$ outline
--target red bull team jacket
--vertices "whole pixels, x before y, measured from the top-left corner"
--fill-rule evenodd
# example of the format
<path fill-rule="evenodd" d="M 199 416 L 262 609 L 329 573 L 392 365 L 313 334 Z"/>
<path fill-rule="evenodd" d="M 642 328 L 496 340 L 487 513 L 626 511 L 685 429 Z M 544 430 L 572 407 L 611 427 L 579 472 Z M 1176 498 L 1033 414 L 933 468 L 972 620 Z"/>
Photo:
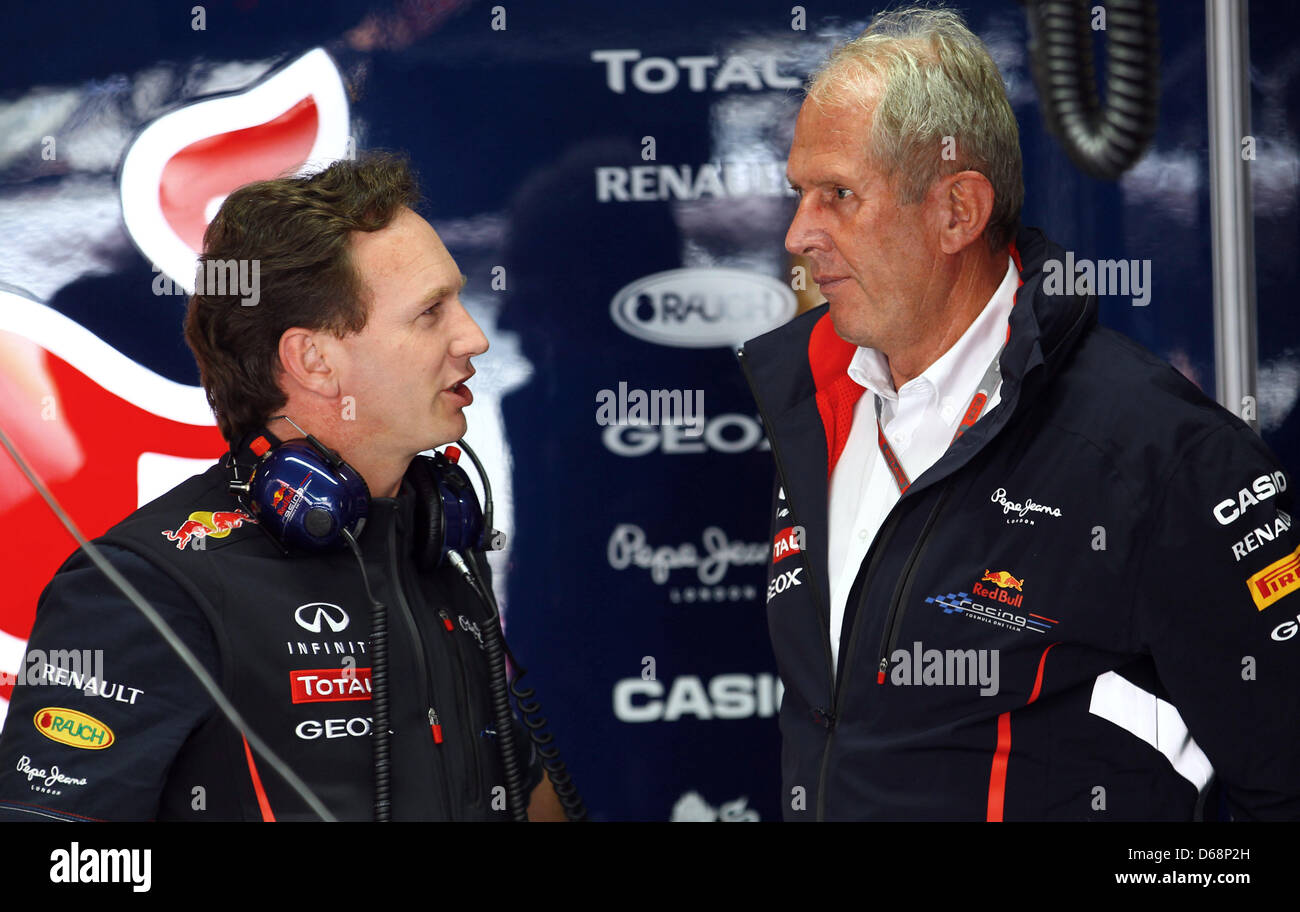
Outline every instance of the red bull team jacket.
<path fill-rule="evenodd" d="M 230 472 L 219 463 L 135 512 L 98 541 L 111 561 L 177 631 L 251 725 L 339 819 L 373 819 L 373 768 L 370 699 L 370 608 L 359 567 L 351 552 L 286 556 L 244 514 L 226 489 Z M 248 745 L 153 628 L 78 549 L 42 593 L 21 679 L 15 687 L 0 741 L 0 820 L 316 820 L 308 806 Z M 397 498 L 374 498 L 359 541 L 374 596 L 388 608 L 391 791 L 393 820 L 506 820 L 502 774 L 481 637 L 486 610 L 451 567 L 422 573 L 413 557 L 413 492 L 408 483 Z M 517 756 L 532 759 L 526 790 L 540 782 L 541 763 L 517 725 Z"/>
<path fill-rule="evenodd" d="M 835 335 L 825 304 L 744 345 L 740 357 L 767 429 L 778 471 L 767 603 L 769 629 L 785 692 L 780 714 L 784 812 L 786 820 L 1187 820 L 1227 813 L 1235 819 L 1300 818 L 1300 540 L 1291 525 L 1291 482 L 1259 437 L 1168 365 L 1126 338 L 1097 325 L 1095 297 L 1047 293 L 1044 265 L 1066 254 L 1033 229 L 1022 231 L 1012 251 L 1022 276 L 1001 361 L 1001 400 L 911 484 L 892 509 L 860 567 L 846 607 L 838 671 L 832 665 L 828 634 L 827 502 L 829 474 L 847 438 L 860 388 L 844 373 L 856 348 Z"/>

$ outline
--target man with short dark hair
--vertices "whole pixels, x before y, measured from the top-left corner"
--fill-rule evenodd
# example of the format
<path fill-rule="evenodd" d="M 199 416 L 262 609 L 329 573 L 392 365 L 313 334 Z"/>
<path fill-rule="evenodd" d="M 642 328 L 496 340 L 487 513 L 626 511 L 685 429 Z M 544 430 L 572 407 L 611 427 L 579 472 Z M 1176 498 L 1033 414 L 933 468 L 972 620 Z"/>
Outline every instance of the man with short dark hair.
<path fill-rule="evenodd" d="M 418 455 L 464 435 L 473 358 L 489 343 L 458 298 L 465 278 L 431 226 L 415 212 L 416 184 L 403 159 L 377 155 L 334 164 L 311 176 L 259 182 L 232 192 L 207 230 L 201 267 L 249 269 L 259 285 L 251 297 L 224 283 L 200 282 L 187 313 L 186 335 L 230 453 L 218 463 L 132 514 L 97 541 L 114 566 L 150 601 L 217 681 L 240 714 L 335 817 L 342 819 L 506 820 L 532 796 L 534 817 L 559 818 L 559 806 L 521 727 L 498 732 L 489 628 L 496 622 L 480 540 L 460 545 L 473 583 L 444 557 L 455 532 L 440 485 L 450 482 L 461 498 L 470 482 L 445 458 Z M 49 660 L 13 692 L 0 752 L 0 817 L 19 819 L 316 819 L 307 799 L 273 771 L 137 610 L 78 549 L 41 595 L 28 655 L 68 650 L 103 657 L 92 669 Z M 527 794 L 506 795 L 508 739 Z M 377 757 L 374 719 L 387 715 L 386 757 Z M 265 487 L 273 466 L 289 466 L 272 491 Z"/>
<path fill-rule="evenodd" d="M 1300 547 L 1291 526 L 1289 481 L 1259 437 L 1159 359 L 1098 325 L 1096 299 L 1059 280 L 1065 252 L 1034 229 L 1017 229 L 1022 191 L 1017 127 L 996 65 L 954 12 L 913 8 L 882 15 L 813 75 L 798 119 L 787 172 L 800 200 L 785 244 L 804 258 L 828 303 L 745 345 L 741 359 L 765 420 L 778 472 L 767 618 L 785 691 L 781 712 L 785 819 L 1180 820 L 1218 816 L 1216 784 L 1235 819 L 1300 818 L 1300 648 L 1293 640 L 1300 600 Z"/>

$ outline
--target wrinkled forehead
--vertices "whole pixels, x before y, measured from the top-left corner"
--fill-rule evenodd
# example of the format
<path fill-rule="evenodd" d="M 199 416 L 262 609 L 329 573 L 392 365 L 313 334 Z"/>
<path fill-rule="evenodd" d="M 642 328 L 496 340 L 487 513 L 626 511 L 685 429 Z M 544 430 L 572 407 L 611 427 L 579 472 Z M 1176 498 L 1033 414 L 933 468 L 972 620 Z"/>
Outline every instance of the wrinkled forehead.
<path fill-rule="evenodd" d="M 815 183 L 823 181 L 822 172 L 830 170 L 843 177 L 846 170 L 857 174 L 858 165 L 865 163 L 871 131 L 871 112 L 855 105 L 825 105 L 810 97 L 803 104 L 797 121 L 787 169 L 790 179 Z"/>

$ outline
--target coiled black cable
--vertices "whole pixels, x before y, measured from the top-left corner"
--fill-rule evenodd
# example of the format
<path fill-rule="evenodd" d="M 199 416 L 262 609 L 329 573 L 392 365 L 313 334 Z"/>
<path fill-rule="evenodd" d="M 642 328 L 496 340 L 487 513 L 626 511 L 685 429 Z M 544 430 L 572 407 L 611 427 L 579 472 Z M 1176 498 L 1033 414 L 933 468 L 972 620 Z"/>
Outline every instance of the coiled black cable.
<path fill-rule="evenodd" d="M 1058 138 L 1072 161 L 1088 176 L 1114 180 L 1140 158 L 1155 133 L 1158 117 L 1159 87 L 1158 19 L 1155 0 L 1106 0 L 1106 100 L 1099 100 L 1094 71 L 1090 0 L 1027 0 L 1032 67 L 1047 128 Z"/>
<path fill-rule="evenodd" d="M 370 588 L 362 554 L 357 543 L 346 528 L 341 531 L 359 564 L 366 593 L 372 607 L 370 644 L 371 662 L 371 690 L 373 771 L 374 785 L 374 814 L 376 822 L 391 822 L 391 800 L 389 714 L 387 679 L 387 613 L 384 605 L 374 598 Z"/>
<path fill-rule="evenodd" d="M 497 661 L 503 655 L 508 656 L 515 673 L 513 680 L 509 680 L 509 692 L 515 696 L 526 730 L 540 757 L 568 821 L 581 822 L 587 819 L 586 809 L 556 746 L 552 745 L 553 734 L 540 731 L 548 725 L 546 719 L 540 715 L 540 703 L 533 699 L 534 690 L 519 687 L 518 682 L 527 672 L 511 652 L 502 632 L 499 608 L 490 587 L 482 584 L 457 552 L 451 550 L 449 557 L 468 582 L 479 597 L 493 613 L 484 636 L 485 651 L 491 664 L 493 705 L 497 713 L 498 739 L 501 743 L 503 765 L 506 769 L 508 795 L 520 794 L 522 817 L 517 815 L 515 820 L 526 820 L 526 800 L 523 795 L 523 778 L 514 749 L 513 737 L 503 737 L 503 733 L 510 732 L 511 717 L 507 695 L 503 715 L 498 709 L 497 697 L 500 684 L 507 680 L 503 659 L 498 666 Z M 482 572 L 472 551 L 468 556 L 475 569 Z M 507 752 L 512 760 L 507 763 Z"/>
<path fill-rule="evenodd" d="M 509 682 L 510 692 L 515 698 L 527 732 L 539 756 L 568 820 L 572 822 L 586 821 L 587 814 L 584 804 L 560 755 L 558 747 L 552 744 L 554 737 L 552 733 L 544 731 L 548 723 L 540 713 L 540 703 L 534 699 L 535 690 L 522 688 L 519 682 L 528 672 L 513 654 L 501 631 L 499 610 L 494 596 L 489 587 L 475 586 L 481 597 L 490 604 L 493 614 L 492 632 L 500 638 L 502 647 L 515 671 L 514 677 Z M 471 553 L 470 560 L 478 567 L 476 558 Z"/>
<path fill-rule="evenodd" d="M 498 608 L 490 588 L 482 584 L 461 555 L 453 549 L 448 549 L 448 558 L 493 615 L 482 627 L 484 649 L 489 666 L 489 689 L 496 729 L 496 738 L 506 781 L 507 808 L 515 822 L 527 822 L 527 798 L 524 794 L 524 781 L 513 736 L 513 717 L 510 709 L 505 660 L 505 649 Z"/>
<path fill-rule="evenodd" d="M 584 822 L 587 818 L 587 812 L 580 795 L 560 756 L 558 747 L 551 744 L 554 738 L 552 733 L 542 731 L 547 725 L 547 721 L 540 713 L 540 703 L 534 699 L 534 690 L 520 687 L 519 682 L 528 672 L 511 657 L 516 673 L 509 686 L 515 698 L 524 723 L 542 761 L 545 770 L 570 822 Z"/>
<path fill-rule="evenodd" d="M 498 745 L 505 777 L 507 804 L 510 814 L 516 822 L 527 822 L 527 797 L 524 793 L 524 780 L 513 735 L 513 719 L 510 709 L 504 653 L 499 623 L 494 621 L 484 625 L 482 630 L 485 651 L 490 673 L 490 692 L 496 728 Z"/>

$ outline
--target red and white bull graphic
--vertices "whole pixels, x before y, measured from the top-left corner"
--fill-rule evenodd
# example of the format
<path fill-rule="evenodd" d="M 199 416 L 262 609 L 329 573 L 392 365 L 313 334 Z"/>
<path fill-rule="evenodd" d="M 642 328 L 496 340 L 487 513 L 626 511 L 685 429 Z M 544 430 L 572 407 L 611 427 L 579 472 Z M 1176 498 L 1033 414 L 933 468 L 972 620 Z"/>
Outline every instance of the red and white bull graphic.
<path fill-rule="evenodd" d="M 26 294 L 21 276 L 9 275 L 0 291 L 0 420 L 25 457 L 88 538 L 98 536 L 133 510 L 210 465 L 226 450 L 202 388 L 165 377 L 152 366 L 122 353 L 134 322 L 147 313 L 151 321 L 174 319 L 183 299 L 157 296 L 148 284 L 140 287 L 140 299 L 104 301 L 122 315 L 119 334 L 100 335 L 45 304 L 40 298 L 97 266 L 93 255 L 78 256 L 82 237 L 51 253 L 40 279 L 43 294 Z M 119 184 L 122 223 L 141 253 L 179 286 L 192 290 L 202 234 L 228 192 L 251 181 L 321 168 L 349 153 L 350 113 L 342 76 L 327 52 L 316 47 L 242 91 L 184 102 L 145 127 L 124 151 Z M 0 678 L 9 683 L 20 669 L 39 593 L 77 545 L 6 454 L 0 451 L 0 552 L 16 557 L 6 563 L 6 598 L 0 606 Z M 209 536 L 223 537 L 251 517 L 219 512 L 193 514 L 165 534 L 182 549 Z M 0 682 L 0 723 L 6 715 L 12 684 Z"/>
<path fill-rule="evenodd" d="M 238 528 L 244 523 L 253 523 L 257 521 L 241 510 L 234 511 L 194 511 L 176 530 L 165 530 L 161 533 L 171 541 L 176 541 L 178 550 L 184 550 L 191 542 L 211 537 L 220 539 L 228 536 L 231 531 Z"/>
<path fill-rule="evenodd" d="M 1018 579 L 1006 571 L 991 572 L 986 569 L 985 573 L 981 581 L 989 581 L 993 582 L 1001 588 L 1014 588 L 1019 591 L 1023 591 L 1022 588 L 1024 581 L 1023 579 Z"/>
<path fill-rule="evenodd" d="M 98 536 L 141 505 L 211 464 L 226 449 L 202 389 L 172 381 L 137 363 L 70 318 L 27 295 L 0 288 L 0 421 L 39 476 L 88 538 Z M 4 451 L 0 451 L 0 552 L 14 558 L 6 562 L 6 598 L 0 606 L 0 674 L 0 721 L 5 714 L 14 676 L 20 669 L 39 594 L 77 544 Z"/>
<path fill-rule="evenodd" d="M 120 182 L 124 222 L 144 256 L 191 293 L 203 234 L 226 195 L 241 185 L 287 173 L 319 170 L 348 153 L 349 113 L 344 83 L 330 56 L 317 47 L 248 90 L 196 102 L 158 118 L 136 137 L 123 162 Z"/>
<path fill-rule="evenodd" d="M 1024 600 L 1023 587 L 1024 579 L 1018 579 L 1006 571 L 1000 571 L 992 572 L 986 569 L 981 581 L 973 584 L 972 589 L 973 594 L 1001 603 L 1013 608 L 1022 606 Z M 984 581 L 993 582 L 998 588 L 996 589 L 983 587 L 979 584 Z M 1022 594 L 1013 596 L 1009 595 L 1008 589 L 1013 589 Z"/>

